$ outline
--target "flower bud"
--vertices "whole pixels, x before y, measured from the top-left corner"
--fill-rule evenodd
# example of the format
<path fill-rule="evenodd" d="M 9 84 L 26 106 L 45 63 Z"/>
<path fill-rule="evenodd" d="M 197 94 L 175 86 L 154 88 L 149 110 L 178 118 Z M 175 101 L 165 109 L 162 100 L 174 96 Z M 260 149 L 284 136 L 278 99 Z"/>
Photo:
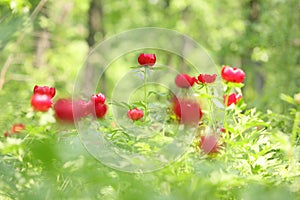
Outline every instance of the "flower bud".
<path fill-rule="evenodd" d="M 156 55 L 154 54 L 147 54 L 141 53 L 138 58 L 138 63 L 143 66 L 153 66 L 156 62 Z"/>
<path fill-rule="evenodd" d="M 201 109 L 199 105 L 196 101 L 188 99 L 175 99 L 173 102 L 173 110 L 178 119 L 179 119 L 180 123 L 184 124 L 193 125 L 198 124 L 200 120 L 202 117 L 202 113 Z"/>
<path fill-rule="evenodd" d="M 194 77 L 192 77 L 186 74 L 178 74 L 175 79 L 175 85 L 176 83 L 177 87 L 182 88 L 188 88 L 193 86 L 196 81 L 197 83 L 197 79 Z"/>
<path fill-rule="evenodd" d="M 127 113 L 128 118 L 129 118 L 134 121 L 137 120 L 141 119 L 144 115 L 143 111 L 137 108 L 136 108 L 129 110 Z"/>
<path fill-rule="evenodd" d="M 229 66 L 223 66 L 221 71 L 221 75 L 223 79 L 224 80 L 229 82 L 242 83 L 244 81 L 245 75 L 244 71 L 241 69 L 237 68 L 233 68 Z"/>
<path fill-rule="evenodd" d="M 56 92 L 55 88 L 50 88 L 47 86 L 37 86 L 37 84 L 34 88 L 33 93 L 34 93 L 31 98 L 31 104 L 35 111 L 39 111 L 44 112 L 48 111 L 52 106 L 53 102 L 52 103 L 52 98 L 54 97 Z"/>

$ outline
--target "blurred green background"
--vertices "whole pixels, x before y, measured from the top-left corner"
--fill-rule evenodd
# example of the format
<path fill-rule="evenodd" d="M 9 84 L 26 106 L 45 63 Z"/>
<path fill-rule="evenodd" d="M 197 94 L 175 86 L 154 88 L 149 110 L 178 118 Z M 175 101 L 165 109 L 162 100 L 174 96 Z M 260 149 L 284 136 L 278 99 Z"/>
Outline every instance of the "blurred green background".
<path fill-rule="evenodd" d="M 26 123 L 26 134 L 4 139 L 0 143 L 1 154 L 0 165 L 0 197 L 10 199 L 20 196 L 21 199 L 117 199 L 121 196 L 125 199 L 171 199 L 227 199 L 233 195 L 238 199 L 252 199 L 256 194 L 256 199 L 293 199 L 285 186 L 290 186 L 299 192 L 299 182 L 292 180 L 300 176 L 292 170 L 288 171 L 288 162 L 293 163 L 293 152 L 287 136 L 291 131 L 292 118 L 263 111 L 270 109 L 280 113 L 288 113 L 290 107 L 279 98 L 281 92 L 291 96 L 299 92 L 300 78 L 300 4 L 299 0 L 161 0 L 31 0 L 0 0 L 0 134 L 10 129 L 13 123 Z M 233 142 L 228 144 L 229 166 L 226 157 L 215 159 L 205 159 L 194 153 L 194 147 L 189 155 L 173 165 L 155 173 L 143 174 L 130 174 L 119 172 L 104 166 L 88 154 L 80 142 L 74 127 L 63 127 L 55 126 L 52 110 L 47 113 L 33 113 L 30 107 L 30 99 L 34 85 L 46 85 L 56 87 L 57 91 L 56 99 L 72 95 L 75 80 L 89 52 L 97 43 L 123 31 L 143 27 L 158 27 L 172 29 L 191 37 L 205 48 L 212 57 L 217 66 L 227 65 L 241 67 L 247 74 L 244 90 L 244 98 L 249 107 L 258 107 L 278 130 L 270 129 L 267 134 L 253 129 L 247 140 L 241 143 Z M 100 86 L 102 93 L 109 93 L 114 83 L 137 60 L 124 56 L 115 62 L 115 65 L 123 65 L 116 70 L 108 70 L 105 76 L 105 85 Z M 253 157 L 259 159 L 259 150 L 278 154 L 275 165 L 272 159 L 266 158 L 267 164 L 262 164 L 261 168 L 252 168 Z M 239 124 L 242 130 L 260 125 L 261 121 L 256 115 L 247 113 L 245 122 Z M 177 60 L 169 60 L 168 55 L 162 53 L 161 59 L 172 64 L 181 63 Z M 263 137 L 275 134 L 269 146 L 264 144 L 269 142 Z M 258 143 L 250 137 L 252 133 L 264 142 Z M 247 158 L 237 156 L 250 154 Z M 286 181 L 285 185 L 280 185 L 281 181 Z M 281 156 L 280 148 L 285 149 Z M 268 150 L 261 150 L 259 145 Z"/>
<path fill-rule="evenodd" d="M 292 96 L 299 91 L 300 79 L 300 32 L 299 28 L 300 16 L 300 2 L 296 0 L 243 0 L 239 1 L 223 0 L 150 0 L 146 1 L 138 0 L 124 0 L 120 1 L 110 0 L 92 0 L 88 1 L 74 0 L 64 0 L 58 1 L 48 0 L 1 0 L 0 5 L 0 63 L 1 71 L 0 94 L 4 102 L 11 96 L 6 93 L 17 90 L 21 93 L 26 93 L 36 84 L 55 86 L 59 92 L 59 96 L 66 96 L 72 93 L 74 82 L 78 73 L 81 68 L 90 49 L 99 42 L 116 34 L 130 29 L 144 27 L 162 27 L 178 31 L 191 37 L 204 47 L 218 66 L 229 65 L 243 68 L 247 74 L 245 83 L 244 96 L 249 106 L 255 106 L 264 110 L 271 108 L 281 112 L 286 109 L 279 99 L 279 93 L 285 93 Z M 102 89 L 104 93 L 113 83 L 114 71 L 108 72 L 106 85 Z M 118 74 L 122 74 L 122 67 L 120 67 Z"/>

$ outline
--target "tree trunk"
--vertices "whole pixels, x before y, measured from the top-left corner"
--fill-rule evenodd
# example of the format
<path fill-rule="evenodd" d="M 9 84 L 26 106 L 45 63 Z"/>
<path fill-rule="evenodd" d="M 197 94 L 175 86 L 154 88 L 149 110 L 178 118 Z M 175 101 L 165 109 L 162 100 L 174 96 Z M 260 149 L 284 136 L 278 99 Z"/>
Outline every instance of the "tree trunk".
<path fill-rule="evenodd" d="M 46 60 L 45 55 L 47 51 L 50 47 L 49 33 L 47 27 L 40 27 L 38 24 L 36 27 L 36 38 L 37 36 L 36 43 L 35 58 L 33 62 L 33 66 L 36 68 L 38 68 L 43 67 L 47 65 L 47 61 Z M 43 8 L 40 14 L 40 17 L 44 17 L 47 19 L 49 18 L 48 13 L 48 3 L 46 3 Z"/>
<path fill-rule="evenodd" d="M 94 46 L 96 41 L 96 39 L 103 39 L 105 35 L 105 32 L 103 26 L 103 12 L 102 1 L 100 0 L 91 0 L 88 15 L 88 28 L 89 32 L 87 40 L 88 44 L 90 48 Z M 102 38 L 95 38 L 95 36 L 99 33 L 101 37 Z"/>
<path fill-rule="evenodd" d="M 100 0 L 91 0 L 88 13 L 88 26 L 89 34 L 88 32 L 87 42 L 89 47 L 89 51 L 91 51 L 94 46 L 98 41 L 102 40 L 105 36 L 105 32 L 103 26 L 103 10 L 102 1 Z M 90 88 L 87 88 L 87 92 L 91 90 L 89 89 L 95 86 L 90 84 L 96 84 L 90 80 L 94 80 L 94 71 L 95 71 L 92 65 L 91 65 L 88 61 L 86 65 L 85 76 L 85 82 L 86 80 L 85 86 Z M 101 83 L 102 83 L 100 87 L 101 92 L 105 93 L 107 89 L 106 87 L 105 80 L 105 74 L 104 72 L 101 78 Z"/>

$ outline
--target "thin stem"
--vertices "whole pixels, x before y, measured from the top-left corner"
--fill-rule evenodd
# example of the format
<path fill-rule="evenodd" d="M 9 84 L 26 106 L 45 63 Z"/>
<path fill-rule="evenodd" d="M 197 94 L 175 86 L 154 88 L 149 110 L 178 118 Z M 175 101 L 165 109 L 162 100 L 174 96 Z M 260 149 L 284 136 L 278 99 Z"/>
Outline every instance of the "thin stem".
<path fill-rule="evenodd" d="M 228 94 L 225 94 L 225 100 L 224 105 L 225 103 L 224 108 L 224 127 L 227 133 L 227 124 L 228 112 L 227 107 L 229 96 Z"/>
<path fill-rule="evenodd" d="M 292 138 L 291 136 L 292 142 L 293 144 L 297 145 L 296 138 L 297 140 L 297 131 L 300 120 L 300 111 L 298 111 L 295 113 L 295 117 L 292 131 Z"/>
<path fill-rule="evenodd" d="M 228 133 L 227 126 L 228 115 L 228 111 L 227 106 L 228 108 L 227 103 L 228 105 L 229 96 L 231 89 L 227 84 L 227 87 L 225 91 L 225 100 L 224 105 L 225 103 L 224 108 L 224 127 L 226 131 L 226 133 Z"/>
<path fill-rule="evenodd" d="M 1 91 L 5 82 L 5 76 L 10 65 L 13 59 L 13 54 L 10 54 L 6 61 L 5 62 L 0 74 L 0 89 Z"/>
<path fill-rule="evenodd" d="M 232 118 L 236 126 L 238 125 L 238 121 L 236 119 L 234 115 L 233 114 Z M 242 132 L 239 132 L 239 136 L 240 136 L 243 141 L 244 139 Z"/>
<path fill-rule="evenodd" d="M 209 110 L 209 125 L 211 125 L 213 129 L 215 129 L 215 125 L 214 120 L 212 115 L 213 109 L 212 104 L 211 100 L 212 102 L 212 98 L 213 97 L 209 96 L 209 101 L 208 100 Z M 206 93 L 209 95 L 210 95 L 208 86 L 206 85 L 205 84 Z"/>
<path fill-rule="evenodd" d="M 144 116 L 146 120 L 148 112 L 148 108 L 147 93 L 147 73 L 146 69 L 147 70 L 145 66 L 144 68 L 144 94 L 145 108 L 145 114 Z"/>

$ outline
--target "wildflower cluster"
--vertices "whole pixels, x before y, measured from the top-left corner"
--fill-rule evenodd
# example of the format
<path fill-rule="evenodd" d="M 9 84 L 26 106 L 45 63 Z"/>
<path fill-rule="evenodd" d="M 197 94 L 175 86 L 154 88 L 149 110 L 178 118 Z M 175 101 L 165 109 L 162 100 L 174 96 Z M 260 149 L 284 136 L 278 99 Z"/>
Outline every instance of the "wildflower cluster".
<path fill-rule="evenodd" d="M 46 112 L 51 108 L 53 108 L 57 121 L 70 123 L 74 123 L 75 120 L 80 120 L 86 117 L 91 116 L 96 119 L 101 119 L 105 117 L 108 109 L 106 102 L 106 96 L 102 93 L 92 94 L 88 100 L 82 99 L 60 98 L 55 101 L 53 99 L 56 93 L 55 87 L 41 86 L 36 85 L 33 90 L 33 94 L 31 98 L 31 105 L 36 112 Z M 201 122 L 204 113 L 198 99 L 183 95 L 175 95 L 171 100 L 171 110 L 175 117 L 178 123 L 188 126 L 198 126 Z M 143 77 L 144 83 L 144 89 L 145 93 L 144 102 L 146 106 L 142 107 L 131 105 L 128 106 L 127 116 L 132 122 L 139 121 L 146 121 L 149 110 L 147 103 L 147 75 L 146 70 L 154 70 L 156 62 L 156 54 L 151 54 L 141 53 L 137 60 L 139 65 L 137 68 L 143 72 L 145 72 Z M 235 88 L 229 83 L 240 84 L 244 81 L 245 73 L 240 69 L 227 66 L 223 66 L 221 70 L 221 76 L 226 86 L 223 98 L 224 105 L 228 107 L 232 105 L 236 105 L 242 98 L 241 93 L 230 93 Z M 182 90 L 189 90 L 192 86 L 199 85 L 202 89 L 204 86 L 207 90 L 216 80 L 218 74 L 198 74 L 197 76 L 193 76 L 183 73 L 174 77 L 174 82 L 177 87 Z M 198 146 L 206 153 L 216 153 L 219 148 L 218 138 L 213 134 L 201 135 Z M 22 124 L 18 124 L 10 132 L 6 132 L 5 137 L 20 131 L 26 127 Z M 220 130 L 226 131 L 222 126 Z"/>
<path fill-rule="evenodd" d="M 105 103 L 105 97 L 102 93 L 96 94 L 91 95 L 90 101 L 86 101 L 82 99 L 74 100 L 70 98 L 61 98 L 56 101 L 53 106 L 52 98 L 55 96 L 56 90 L 55 88 L 46 86 L 34 86 L 34 93 L 31 99 L 31 104 L 35 111 L 39 111 L 44 112 L 48 111 L 52 106 L 54 110 L 56 119 L 63 122 L 74 122 L 75 118 L 77 120 L 92 114 L 95 118 L 100 118 L 104 117 L 107 111 L 107 106 Z"/>
<path fill-rule="evenodd" d="M 245 74 L 243 70 L 238 68 L 233 68 L 229 66 L 223 66 L 221 70 L 221 77 L 225 85 L 225 91 L 223 97 L 223 101 L 226 108 L 232 105 L 236 105 L 242 98 L 240 87 L 243 87 L 242 83 L 245 78 Z M 173 110 L 175 114 L 181 123 L 186 124 L 197 124 L 202 117 L 203 113 L 199 104 L 197 100 L 194 100 L 187 97 L 183 97 L 182 99 L 172 98 L 173 106 Z M 201 88 L 206 87 L 206 94 L 209 89 L 209 85 L 215 83 L 218 74 L 200 74 L 197 76 L 192 76 L 188 74 L 178 74 L 175 78 L 175 82 L 176 86 L 184 90 L 188 90 L 195 85 L 201 85 L 200 89 Z M 217 132 L 226 132 L 225 127 L 220 127 L 219 131 L 215 130 L 209 131 L 213 133 L 209 133 L 208 135 L 200 135 L 198 146 L 206 153 L 216 153 L 219 148 L 218 136 Z M 238 93 L 232 92 L 232 90 L 238 91 Z M 209 113 L 213 112 L 210 107 Z"/>

